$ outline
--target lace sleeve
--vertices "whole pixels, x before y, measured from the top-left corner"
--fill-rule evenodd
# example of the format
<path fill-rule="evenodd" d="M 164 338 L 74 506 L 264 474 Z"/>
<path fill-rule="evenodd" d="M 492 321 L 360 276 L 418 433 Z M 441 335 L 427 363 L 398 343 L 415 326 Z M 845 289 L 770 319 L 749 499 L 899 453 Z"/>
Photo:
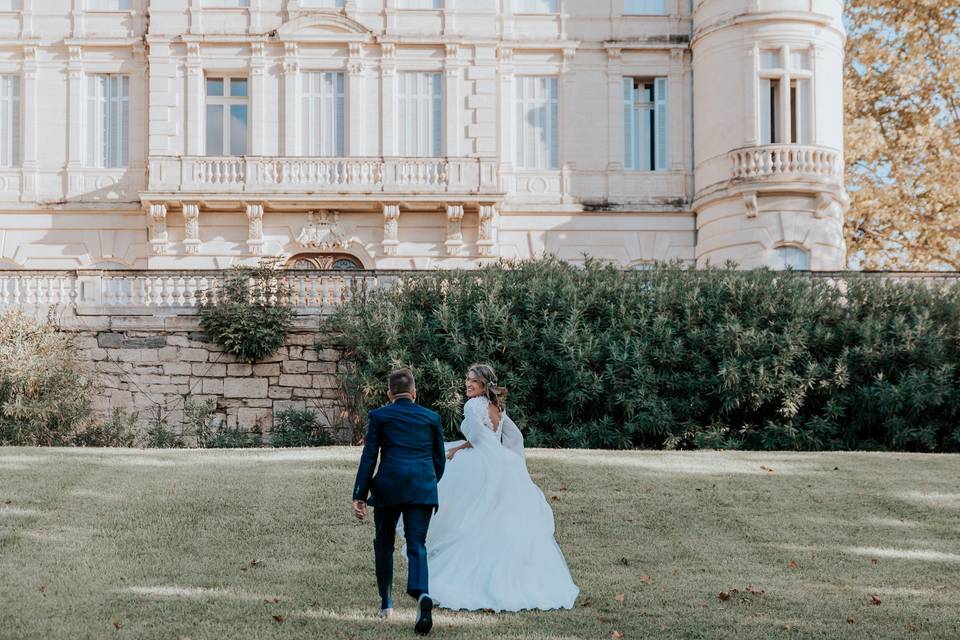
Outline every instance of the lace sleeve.
<path fill-rule="evenodd" d="M 489 445 L 499 445 L 498 436 L 486 424 L 489 420 L 486 398 L 476 397 L 467 401 L 464 407 L 464 417 L 460 429 L 465 438 L 475 447 L 481 447 Z"/>
<path fill-rule="evenodd" d="M 504 447 L 513 451 L 524 457 L 524 440 L 519 428 L 513 420 L 504 412 L 501 417 L 502 442 Z"/>

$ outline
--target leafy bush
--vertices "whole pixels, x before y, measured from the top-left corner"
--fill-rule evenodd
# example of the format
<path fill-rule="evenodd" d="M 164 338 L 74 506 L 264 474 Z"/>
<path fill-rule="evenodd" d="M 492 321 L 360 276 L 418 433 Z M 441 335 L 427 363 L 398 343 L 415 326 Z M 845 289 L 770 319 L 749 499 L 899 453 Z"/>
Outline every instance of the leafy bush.
<path fill-rule="evenodd" d="M 318 414 L 312 410 L 290 408 L 274 413 L 274 424 L 271 433 L 271 443 L 273 447 L 305 447 L 328 446 L 333 444 L 333 438 L 329 431 L 322 425 Z"/>
<path fill-rule="evenodd" d="M 582 269 L 552 258 L 539 261 L 496 265 L 474 271 L 410 274 L 395 289 L 360 292 L 339 308 L 324 326 L 342 342 L 346 372 L 341 381 L 347 397 L 355 393 L 359 415 L 385 401 L 385 376 L 392 367 L 413 366 L 421 402 L 439 411 L 451 436 L 459 424 L 465 369 L 474 360 L 492 363 L 509 392 L 509 411 L 524 429 L 530 446 L 788 449 L 872 449 L 934 451 L 960 451 L 960 287 L 930 287 L 851 275 L 841 285 L 791 272 L 688 269 L 674 264 L 631 273 L 589 261 Z"/>
<path fill-rule="evenodd" d="M 154 415 L 150 421 L 144 436 L 144 447 L 149 448 L 183 448 L 185 444 L 180 434 L 175 433 L 168 424 L 162 407 L 157 406 L 153 407 Z"/>
<path fill-rule="evenodd" d="M 90 423 L 92 415 L 91 397 L 95 389 L 94 381 L 83 371 L 69 336 L 59 331 L 52 319 L 38 321 L 25 315 L 19 309 L 0 313 L 0 444 L 27 446 L 69 445 L 76 433 L 83 431 Z"/>
<path fill-rule="evenodd" d="M 139 414 L 135 411 L 129 411 L 123 408 L 115 407 L 112 411 L 110 418 L 105 421 L 95 422 L 74 437 L 73 444 L 77 446 L 88 447 L 132 447 L 136 445 L 139 419 Z"/>
<path fill-rule="evenodd" d="M 202 401 L 189 397 L 184 400 L 184 416 L 183 421 L 184 431 L 194 435 L 197 448 L 235 448 L 258 447 L 262 445 L 262 434 L 259 427 L 248 432 L 236 427 L 227 427 L 224 423 L 223 416 L 216 414 L 216 402 L 212 399 L 207 399 Z"/>
<path fill-rule="evenodd" d="M 268 265 L 255 268 L 247 267 L 236 267 L 226 275 L 223 288 L 213 292 L 208 292 L 208 298 L 200 305 L 200 321 L 205 332 L 228 352 L 247 362 L 259 360 L 272 354 L 282 345 L 291 327 L 294 311 L 281 303 L 287 294 L 284 285 L 277 280 L 275 270 Z"/>

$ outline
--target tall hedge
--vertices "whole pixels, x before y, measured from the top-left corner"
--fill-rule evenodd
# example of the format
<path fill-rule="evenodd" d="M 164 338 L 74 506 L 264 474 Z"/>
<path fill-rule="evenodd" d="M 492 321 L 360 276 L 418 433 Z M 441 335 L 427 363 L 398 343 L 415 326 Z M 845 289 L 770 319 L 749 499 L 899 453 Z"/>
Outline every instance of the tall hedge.
<path fill-rule="evenodd" d="M 391 368 L 411 365 L 417 374 L 420 401 L 440 411 L 450 436 L 457 432 L 465 369 L 474 360 L 492 363 L 509 392 L 508 410 L 524 430 L 530 446 L 607 448 L 736 448 L 740 449 L 960 451 L 960 287 L 932 287 L 851 276 L 839 284 L 790 272 L 689 269 L 674 265 L 628 272 L 593 262 L 577 268 L 554 258 L 464 271 L 411 274 L 396 288 L 359 295 L 338 309 L 325 328 L 341 335 L 348 373 L 341 379 L 349 395 L 358 398 L 357 417 L 385 401 L 384 377 Z"/>

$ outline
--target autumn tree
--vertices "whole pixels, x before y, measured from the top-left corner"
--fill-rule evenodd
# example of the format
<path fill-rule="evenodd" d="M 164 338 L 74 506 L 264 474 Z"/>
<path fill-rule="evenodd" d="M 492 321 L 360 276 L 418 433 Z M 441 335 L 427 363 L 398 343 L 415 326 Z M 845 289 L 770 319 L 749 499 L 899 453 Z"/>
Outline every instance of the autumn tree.
<path fill-rule="evenodd" d="M 848 254 L 864 268 L 913 269 L 960 269 L 960 37 L 960 4 L 955 0 L 847 0 L 848 41 L 845 92 L 847 186 L 852 200 L 846 226 Z"/>

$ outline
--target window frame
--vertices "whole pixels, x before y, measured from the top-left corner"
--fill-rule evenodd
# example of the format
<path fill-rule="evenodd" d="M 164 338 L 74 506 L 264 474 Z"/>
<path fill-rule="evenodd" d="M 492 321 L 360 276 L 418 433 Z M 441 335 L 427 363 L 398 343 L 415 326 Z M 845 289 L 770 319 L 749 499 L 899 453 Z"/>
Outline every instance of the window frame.
<path fill-rule="evenodd" d="M 349 115 L 347 77 L 343 70 L 335 69 L 311 69 L 301 71 L 300 75 L 299 100 L 300 111 L 299 118 L 300 132 L 299 139 L 300 155 L 312 157 L 345 157 L 348 148 L 347 144 Z M 328 74 L 340 77 L 340 88 L 336 89 L 336 79 L 333 96 L 333 117 L 336 118 L 338 110 L 340 119 L 339 128 L 334 130 L 339 132 L 339 138 L 332 141 L 333 153 L 326 154 L 321 151 L 317 153 L 312 152 L 311 147 L 314 142 L 307 109 L 309 101 L 305 85 L 313 74 L 322 77 Z M 326 129 L 321 121 L 316 124 L 320 129 L 320 135 Z M 323 145 L 322 134 L 317 143 L 321 150 Z M 321 98 L 325 97 L 322 93 L 316 97 Z M 340 103 L 339 108 L 335 101 L 339 99 Z M 323 112 L 321 105 L 321 117 Z"/>
<path fill-rule="evenodd" d="M 670 170 L 669 91 L 669 76 L 623 76 L 622 92 L 625 93 L 629 82 L 631 87 L 630 101 L 625 95 L 621 96 L 623 110 L 624 170 L 632 172 L 661 172 Z M 646 93 L 646 86 L 650 87 L 650 100 L 636 98 L 638 84 L 644 87 L 639 93 Z M 628 127 L 627 112 L 630 108 L 630 124 Z M 636 117 L 638 112 L 643 114 L 640 118 Z M 645 122 L 647 126 L 639 126 Z"/>
<path fill-rule="evenodd" d="M 813 49 L 811 44 L 773 44 L 764 43 L 756 47 L 757 91 L 756 109 L 757 137 L 761 145 L 777 145 L 784 144 L 811 145 L 815 143 L 815 72 L 813 66 Z M 798 53 L 804 54 L 806 65 L 794 66 L 794 55 Z M 773 54 L 777 55 L 776 66 L 767 66 L 768 58 L 772 59 Z"/>
<path fill-rule="evenodd" d="M 249 154 L 250 146 L 250 77 L 225 73 L 208 72 L 204 78 L 204 156 L 209 157 L 241 157 Z M 232 152 L 232 137 L 231 114 L 233 106 L 246 106 L 244 152 L 237 154 Z M 213 154 L 209 152 L 210 134 L 209 128 L 210 120 L 209 106 L 222 106 L 221 123 L 221 148 L 219 153 Z M 209 96 L 209 81 L 218 79 L 223 82 L 224 96 Z M 246 96 L 232 96 L 233 80 L 244 80 L 246 84 Z"/>
<path fill-rule="evenodd" d="M 400 157 L 435 158 L 444 156 L 446 142 L 445 137 L 446 105 L 444 75 L 441 71 L 405 70 L 397 72 L 396 111 L 396 136 L 397 152 Z M 409 110 L 411 104 L 415 106 L 415 117 L 418 123 L 422 120 L 421 108 L 424 102 L 429 102 L 429 119 L 431 128 L 429 136 L 430 153 L 425 153 L 420 150 L 422 140 L 419 130 L 413 132 L 408 128 Z M 411 95 L 407 90 L 405 79 L 411 76 L 431 76 L 437 80 L 429 96 L 421 91 Z M 411 153 L 411 144 L 415 147 Z"/>
<path fill-rule="evenodd" d="M 515 147 L 514 161 L 517 169 L 527 171 L 558 171 L 562 165 L 561 150 L 561 130 L 562 114 L 560 102 L 560 76 L 556 74 L 523 74 L 514 76 L 513 87 L 513 102 L 512 106 L 515 116 Z M 537 127 L 528 123 L 526 116 L 531 109 L 543 108 L 545 113 L 543 129 L 550 130 L 542 149 L 544 162 L 541 162 L 540 149 L 536 144 L 529 150 L 525 145 L 537 131 Z M 524 94 L 521 98 L 521 83 L 529 79 L 550 81 L 543 102 L 538 102 L 536 96 L 528 97 Z M 529 156 L 533 159 L 531 163 Z"/>
<path fill-rule="evenodd" d="M 554 16 L 561 14 L 561 0 L 511 0 L 513 3 L 513 15 Z M 531 8 L 522 6 L 524 2 L 529 2 L 531 5 L 537 2 L 544 2 L 548 2 L 553 6 L 548 10 L 544 11 L 531 9 Z"/>
<path fill-rule="evenodd" d="M 0 139 L 0 168 L 7 169 L 17 168 L 21 165 L 23 138 L 22 132 L 23 120 L 23 100 L 22 93 L 23 83 L 19 74 L 13 73 L 2 73 L 0 77 L 0 117 L 5 121 L 0 124 L 0 132 L 4 126 L 9 129 L 10 134 L 8 139 Z M 7 81 L 9 81 L 11 90 L 7 96 Z"/>
<path fill-rule="evenodd" d="M 661 0 L 663 7 L 663 11 L 654 13 L 637 11 L 627 11 L 627 5 L 630 0 L 621 0 L 622 4 L 622 16 L 632 17 L 634 16 L 647 18 L 654 17 L 670 17 L 672 13 L 670 5 L 670 0 Z M 639 0 L 648 2 L 651 0 Z"/>
<path fill-rule="evenodd" d="M 130 99 L 132 80 L 130 75 L 121 73 L 87 73 L 84 77 L 85 88 L 83 121 L 87 129 L 85 159 L 87 168 L 108 169 L 122 169 L 130 167 Z M 115 97 L 118 104 L 118 136 L 121 143 L 113 144 L 111 138 L 112 127 L 110 123 L 112 95 L 108 92 L 111 80 L 119 81 L 121 89 L 126 88 L 126 93 Z M 100 94 L 101 86 L 96 80 L 100 78 L 106 78 L 104 92 Z M 97 96 L 91 95 L 91 82 L 96 83 Z M 120 156 L 111 160 L 111 154 L 115 150 Z M 97 111 L 94 115 L 90 110 L 95 104 Z"/>

